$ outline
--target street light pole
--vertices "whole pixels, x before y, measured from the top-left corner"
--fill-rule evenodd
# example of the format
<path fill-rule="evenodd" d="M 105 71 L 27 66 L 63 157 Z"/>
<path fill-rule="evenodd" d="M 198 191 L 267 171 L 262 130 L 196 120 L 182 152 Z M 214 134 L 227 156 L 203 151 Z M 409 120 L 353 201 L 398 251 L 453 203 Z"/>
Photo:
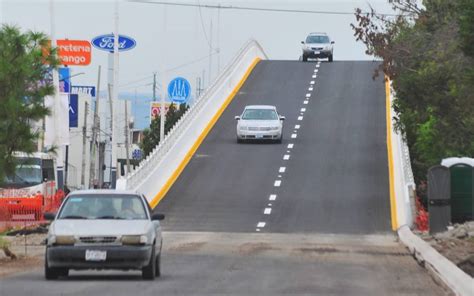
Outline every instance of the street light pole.
<path fill-rule="evenodd" d="M 119 4 L 118 0 L 115 1 L 114 34 L 114 42 L 113 65 L 113 94 L 111 102 L 113 107 L 113 102 L 118 103 L 118 91 L 119 69 Z M 117 143 L 116 136 L 116 128 L 114 122 L 114 117 L 112 117 L 112 146 L 111 173 L 111 188 L 116 188 L 117 170 L 116 163 L 117 165 L 116 144 Z"/>
<path fill-rule="evenodd" d="M 165 113 L 165 106 L 166 86 L 165 88 L 166 82 L 165 76 L 166 48 L 166 42 L 162 42 L 162 50 L 161 73 L 162 82 L 161 89 L 161 97 L 160 120 L 160 142 L 161 144 L 164 139 L 164 133 L 166 116 Z M 166 40 L 166 6 L 164 6 L 163 9 L 163 36 L 162 40 Z"/>

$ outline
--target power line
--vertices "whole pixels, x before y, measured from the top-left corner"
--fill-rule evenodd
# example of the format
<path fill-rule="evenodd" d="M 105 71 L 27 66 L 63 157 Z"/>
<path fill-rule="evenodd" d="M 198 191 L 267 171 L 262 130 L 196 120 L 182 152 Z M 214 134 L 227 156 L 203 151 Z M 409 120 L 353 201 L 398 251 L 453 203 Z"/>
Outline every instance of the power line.
<path fill-rule="evenodd" d="M 219 52 L 215 51 L 210 55 L 207 55 L 203 56 L 191 61 L 187 62 L 184 63 L 172 68 L 165 70 L 165 72 L 169 72 L 195 64 L 212 56 L 217 54 Z M 128 82 L 123 84 L 119 86 L 119 88 L 124 89 L 129 89 L 137 87 L 147 86 L 152 84 L 153 83 L 142 84 L 135 86 L 133 85 L 143 81 L 154 78 L 152 73 L 151 75 L 149 75 L 145 78 Z M 152 72 L 156 72 L 160 73 L 158 71 L 154 71 Z"/>
<path fill-rule="evenodd" d="M 145 0 L 128 0 L 128 2 L 143 3 L 153 4 L 160 5 L 181 6 L 188 7 L 193 7 L 217 9 L 238 10 L 256 11 L 271 12 L 295 13 L 316 14 L 342 15 L 354 15 L 354 12 L 328 11 L 310 10 L 288 9 L 267 8 L 251 7 L 238 6 L 226 5 L 217 5 L 201 4 L 170 2 L 157 1 Z M 373 13 L 381 16 L 398 16 L 395 14 Z"/>
<path fill-rule="evenodd" d="M 208 37 L 206 31 L 203 21 L 202 13 L 201 9 L 201 5 L 199 0 L 197 0 L 198 4 L 197 4 L 199 12 L 201 26 L 204 34 L 204 36 L 209 47 L 209 48 L 213 49 Z M 209 33 L 212 34 L 212 32 Z"/>

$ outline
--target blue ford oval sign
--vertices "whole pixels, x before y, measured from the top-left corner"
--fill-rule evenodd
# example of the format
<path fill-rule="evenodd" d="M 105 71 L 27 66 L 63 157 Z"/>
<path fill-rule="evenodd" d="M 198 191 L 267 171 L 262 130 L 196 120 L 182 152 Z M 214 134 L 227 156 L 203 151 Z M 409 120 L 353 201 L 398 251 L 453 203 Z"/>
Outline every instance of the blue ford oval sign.
<path fill-rule="evenodd" d="M 98 36 L 93 39 L 92 38 L 92 43 L 95 48 L 105 51 L 113 52 L 114 50 L 114 34 L 105 34 L 107 35 L 102 35 Z M 124 35 L 119 35 L 119 52 L 121 51 L 125 51 L 133 49 L 136 45 L 136 41 L 132 38 Z"/>
<path fill-rule="evenodd" d="M 191 87 L 189 82 L 185 79 L 181 77 L 177 77 L 170 82 L 168 86 L 168 94 L 169 98 L 172 102 L 180 104 L 183 103 L 187 102 L 190 96 L 191 91 Z"/>

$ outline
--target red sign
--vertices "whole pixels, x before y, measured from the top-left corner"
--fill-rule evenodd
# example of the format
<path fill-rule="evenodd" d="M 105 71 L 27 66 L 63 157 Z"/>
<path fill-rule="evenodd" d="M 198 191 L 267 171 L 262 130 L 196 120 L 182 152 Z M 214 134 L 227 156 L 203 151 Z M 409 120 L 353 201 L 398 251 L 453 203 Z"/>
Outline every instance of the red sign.
<path fill-rule="evenodd" d="M 161 103 L 157 102 L 151 102 L 150 111 L 151 115 L 150 118 L 152 120 L 159 116 L 161 113 Z M 165 103 L 165 115 L 169 109 L 170 103 Z"/>
<path fill-rule="evenodd" d="M 90 42 L 86 40 L 57 40 L 58 56 L 62 65 L 81 66 L 86 66 L 90 64 L 91 60 L 91 51 L 92 51 Z"/>

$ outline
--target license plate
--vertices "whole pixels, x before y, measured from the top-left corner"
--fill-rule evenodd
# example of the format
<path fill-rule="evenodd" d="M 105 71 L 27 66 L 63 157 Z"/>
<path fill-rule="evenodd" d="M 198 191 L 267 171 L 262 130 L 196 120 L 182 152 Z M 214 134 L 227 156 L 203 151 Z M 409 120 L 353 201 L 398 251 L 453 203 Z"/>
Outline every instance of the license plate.
<path fill-rule="evenodd" d="M 264 138 L 263 137 L 263 135 L 256 134 L 258 135 L 254 136 L 258 139 Z"/>
<path fill-rule="evenodd" d="M 107 252 L 106 251 L 90 250 L 86 250 L 85 256 L 85 260 L 88 261 L 105 261 Z"/>
<path fill-rule="evenodd" d="M 320 51 L 314 51 L 314 54 L 320 54 Z"/>

